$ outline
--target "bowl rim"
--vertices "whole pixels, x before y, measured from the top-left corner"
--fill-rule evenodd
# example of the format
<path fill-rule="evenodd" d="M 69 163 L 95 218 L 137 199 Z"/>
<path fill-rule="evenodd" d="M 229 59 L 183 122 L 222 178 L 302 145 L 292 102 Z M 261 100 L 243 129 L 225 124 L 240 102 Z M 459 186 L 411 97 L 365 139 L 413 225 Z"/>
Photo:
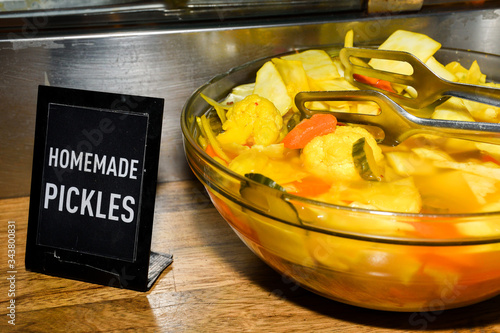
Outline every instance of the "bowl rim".
<path fill-rule="evenodd" d="M 286 201 L 293 200 L 320 207 L 369 215 L 388 216 L 399 218 L 405 218 L 426 219 L 417 221 L 421 223 L 436 223 L 435 219 L 448 219 L 453 220 L 460 219 L 500 217 L 500 211 L 452 214 L 448 213 L 410 213 L 381 210 L 375 210 L 364 208 L 343 206 L 316 200 L 281 191 L 262 184 L 235 172 L 218 162 L 207 154 L 196 141 L 189 129 L 187 115 L 190 106 L 196 98 L 201 98 L 201 93 L 208 87 L 218 81 L 234 73 L 261 62 L 293 53 L 313 49 L 333 50 L 343 48 L 338 45 L 327 45 L 319 47 L 309 47 L 301 49 L 297 48 L 291 51 L 258 58 L 234 67 L 222 73 L 217 74 L 195 90 L 186 101 L 182 109 L 180 120 L 182 134 L 184 138 L 207 163 L 223 174 L 241 183 L 250 183 L 255 186 L 265 188 L 280 196 Z M 460 238 L 441 238 L 437 239 L 429 238 L 407 238 L 396 236 L 376 236 L 372 234 L 350 233 L 346 230 L 337 230 L 303 225 L 277 219 L 273 216 L 271 217 L 277 221 L 299 227 L 336 235 L 340 234 L 345 237 L 348 232 L 347 238 L 376 238 L 377 242 L 392 243 L 401 243 L 409 245 L 444 246 L 487 244 L 500 242 L 500 235 L 495 237 L 471 236 Z M 469 50 L 441 47 L 441 50 L 460 53 L 475 54 L 482 57 L 495 57 L 500 59 L 499 55 Z M 263 213 L 254 207 L 247 207 L 259 213 Z M 212 108 L 207 104 L 206 112 Z"/>

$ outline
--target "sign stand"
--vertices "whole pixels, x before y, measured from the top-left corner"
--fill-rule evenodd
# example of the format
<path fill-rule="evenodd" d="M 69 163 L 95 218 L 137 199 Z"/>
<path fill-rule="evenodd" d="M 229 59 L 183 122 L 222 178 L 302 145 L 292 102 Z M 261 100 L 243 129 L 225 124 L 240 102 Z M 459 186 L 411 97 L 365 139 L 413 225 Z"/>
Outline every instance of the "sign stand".
<path fill-rule="evenodd" d="M 160 274 L 172 261 L 172 255 L 150 252 L 153 223 L 164 99 L 43 86 L 39 86 L 38 96 L 26 256 L 26 270 L 105 285 L 141 291 L 149 290 Z"/>

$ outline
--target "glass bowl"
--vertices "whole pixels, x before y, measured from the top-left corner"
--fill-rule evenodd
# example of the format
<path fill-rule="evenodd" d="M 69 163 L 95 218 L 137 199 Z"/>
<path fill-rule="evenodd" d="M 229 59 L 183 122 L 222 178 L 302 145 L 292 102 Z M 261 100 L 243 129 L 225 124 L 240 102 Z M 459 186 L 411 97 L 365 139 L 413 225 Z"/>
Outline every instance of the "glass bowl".
<path fill-rule="evenodd" d="M 257 70 L 272 57 L 251 62 L 217 76 L 194 92 L 185 105 L 181 117 L 185 154 L 190 168 L 205 187 L 215 207 L 247 246 L 260 258 L 278 272 L 294 280 L 297 284 L 318 294 L 337 301 L 366 308 L 393 311 L 437 311 L 473 304 L 500 294 L 500 212 L 452 215 L 398 213 L 343 207 L 311 200 L 274 189 L 236 174 L 207 155 L 197 143 L 199 132 L 195 119 L 210 108 L 200 93 L 220 101 L 236 86 L 254 81 Z M 500 56 L 455 50 L 441 49 L 435 58 L 445 63 L 456 59 L 467 67 L 475 59 L 495 81 L 500 78 Z M 446 229 L 453 225 L 476 231 L 472 237 L 460 238 L 446 234 Z M 332 54 L 339 51 L 334 48 L 324 48 Z M 406 233 L 409 228 L 418 232 Z"/>

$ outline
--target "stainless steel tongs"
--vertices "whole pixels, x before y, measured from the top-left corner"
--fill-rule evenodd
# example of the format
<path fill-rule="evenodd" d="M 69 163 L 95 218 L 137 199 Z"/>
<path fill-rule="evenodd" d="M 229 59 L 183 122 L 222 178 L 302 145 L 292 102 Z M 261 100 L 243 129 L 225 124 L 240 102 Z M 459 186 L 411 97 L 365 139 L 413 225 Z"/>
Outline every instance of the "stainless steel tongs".
<path fill-rule="evenodd" d="M 340 54 L 340 59 L 345 68 L 344 77 L 350 82 L 363 89 L 372 89 L 382 92 L 401 105 L 416 109 L 421 109 L 433 103 L 439 99 L 446 96 L 453 96 L 491 105 L 500 106 L 500 89 L 491 87 L 453 82 L 443 79 L 437 75 L 431 70 L 419 59 L 410 53 L 406 52 L 363 48 L 350 47 L 341 49 Z M 378 70 L 360 65 L 351 58 L 362 59 L 379 59 L 394 60 L 408 63 L 413 69 L 412 75 L 407 75 Z M 417 91 L 417 96 L 413 98 L 408 97 L 395 93 L 375 88 L 367 84 L 360 82 L 355 79 L 355 74 L 363 75 L 368 77 L 380 79 L 394 83 L 412 87 Z"/>
<path fill-rule="evenodd" d="M 383 93 L 373 90 L 354 90 L 350 91 L 315 91 L 298 93 L 295 98 L 295 103 L 302 115 L 308 118 L 316 113 L 326 113 L 334 115 L 339 122 L 372 125 L 380 128 L 385 132 L 385 137 L 381 142 L 387 145 L 396 146 L 412 135 L 426 133 L 488 143 L 500 144 L 500 124 L 493 123 L 430 119 L 417 117 L 411 114 Z M 377 115 L 373 115 L 322 110 L 312 110 L 306 107 L 306 103 L 315 101 L 373 101 L 379 105 L 381 112 Z"/>

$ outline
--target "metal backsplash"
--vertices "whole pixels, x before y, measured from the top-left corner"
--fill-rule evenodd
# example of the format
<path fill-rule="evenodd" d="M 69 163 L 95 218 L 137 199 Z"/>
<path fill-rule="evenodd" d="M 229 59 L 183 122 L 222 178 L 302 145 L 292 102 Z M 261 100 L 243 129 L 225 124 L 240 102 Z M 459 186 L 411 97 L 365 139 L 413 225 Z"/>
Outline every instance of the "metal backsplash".
<path fill-rule="evenodd" d="M 224 23 L 196 25 L 177 27 L 152 25 L 124 30 L 118 27 L 100 32 L 81 31 L 50 36 L 38 32 L 36 21 L 30 21 L 28 26 L 0 41 L 0 198 L 29 195 L 30 185 L 37 90 L 39 84 L 148 96 L 159 97 L 166 99 L 159 176 L 160 181 L 177 181 L 193 177 L 184 158 L 179 120 L 183 105 L 192 92 L 215 75 L 250 60 L 295 49 L 342 43 L 346 31 L 354 28 L 356 43 L 375 43 L 383 40 L 396 29 L 405 29 L 425 33 L 441 42 L 444 46 L 500 54 L 500 9 L 479 10 L 421 13 L 372 17 L 349 15 L 334 15 L 304 19 L 267 19 L 260 22 L 241 22 L 233 25 Z"/>

